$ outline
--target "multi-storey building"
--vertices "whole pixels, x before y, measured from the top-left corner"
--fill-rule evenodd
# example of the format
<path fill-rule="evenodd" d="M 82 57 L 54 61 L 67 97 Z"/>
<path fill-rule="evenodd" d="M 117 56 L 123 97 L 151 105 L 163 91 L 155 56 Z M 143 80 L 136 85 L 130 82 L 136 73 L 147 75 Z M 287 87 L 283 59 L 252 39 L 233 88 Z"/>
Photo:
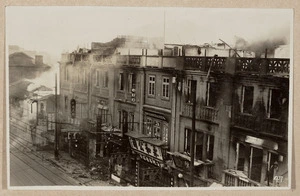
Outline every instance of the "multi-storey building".
<path fill-rule="evenodd" d="M 80 130 L 89 132 L 88 157 L 104 156 L 110 152 L 113 176 L 126 180 L 137 186 L 187 186 L 191 178 L 190 167 L 190 149 L 195 148 L 194 186 L 208 186 L 216 181 L 226 186 L 262 186 L 274 184 L 273 176 L 282 176 L 285 182 L 287 178 L 287 151 L 289 83 L 289 59 L 263 58 L 254 58 L 252 53 L 241 53 L 236 55 L 234 50 L 218 48 L 174 45 L 156 47 L 142 39 L 123 37 L 108 43 L 93 43 L 90 50 L 81 50 L 74 53 L 63 55 L 61 66 L 61 79 L 62 109 L 66 116 L 70 114 L 70 99 L 76 99 L 76 118 L 70 118 L 69 122 L 80 124 Z M 196 106 L 195 135 L 195 146 L 191 147 L 192 119 L 192 107 Z M 192 101 L 192 81 L 196 81 L 196 105 Z M 97 134 L 97 127 L 102 129 Z M 237 57 L 249 55 L 253 57 Z"/>

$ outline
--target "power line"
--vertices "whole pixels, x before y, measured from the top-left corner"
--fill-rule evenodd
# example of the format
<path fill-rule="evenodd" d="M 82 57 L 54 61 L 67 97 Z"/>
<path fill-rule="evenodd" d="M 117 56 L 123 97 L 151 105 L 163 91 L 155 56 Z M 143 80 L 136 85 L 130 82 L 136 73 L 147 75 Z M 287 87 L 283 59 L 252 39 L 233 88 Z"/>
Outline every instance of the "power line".
<path fill-rule="evenodd" d="M 34 126 L 21 120 L 15 117 L 9 116 L 12 118 L 18 121 L 19 122 L 20 122 L 29 126 Z M 48 131 L 40 128 L 35 127 L 34 129 L 36 129 L 42 131 Z M 24 128 L 25 128 L 25 127 L 24 126 Z"/>
<path fill-rule="evenodd" d="M 27 132 L 23 130 L 19 127 L 18 127 L 15 125 L 10 125 L 12 126 L 21 131 L 22 131 L 27 134 L 32 136 L 31 133 Z M 41 139 L 48 139 L 46 138 L 39 134 L 40 135 L 35 134 L 35 137 L 37 137 Z M 10 134 L 15 134 L 12 132 L 10 132 Z"/>

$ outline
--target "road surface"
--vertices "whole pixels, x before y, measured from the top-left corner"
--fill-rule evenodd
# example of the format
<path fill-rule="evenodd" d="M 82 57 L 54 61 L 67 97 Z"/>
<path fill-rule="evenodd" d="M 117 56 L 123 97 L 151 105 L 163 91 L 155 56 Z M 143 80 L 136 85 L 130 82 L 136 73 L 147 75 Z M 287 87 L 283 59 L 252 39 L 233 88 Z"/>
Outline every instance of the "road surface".
<path fill-rule="evenodd" d="M 79 185 L 78 182 L 65 175 L 63 172 L 52 166 L 46 163 L 41 163 L 37 162 L 29 156 L 22 153 L 14 152 L 10 154 L 10 186 L 41 186 L 58 185 L 56 186 L 65 185 Z"/>
<path fill-rule="evenodd" d="M 23 130 L 11 127 L 10 132 L 10 186 L 51 186 L 55 185 L 60 186 L 80 185 L 78 181 L 72 178 L 66 174 L 60 169 L 52 165 L 52 163 L 46 160 L 35 152 L 34 152 L 32 144 L 29 138 L 31 137 L 24 137 L 28 134 L 22 134 Z"/>

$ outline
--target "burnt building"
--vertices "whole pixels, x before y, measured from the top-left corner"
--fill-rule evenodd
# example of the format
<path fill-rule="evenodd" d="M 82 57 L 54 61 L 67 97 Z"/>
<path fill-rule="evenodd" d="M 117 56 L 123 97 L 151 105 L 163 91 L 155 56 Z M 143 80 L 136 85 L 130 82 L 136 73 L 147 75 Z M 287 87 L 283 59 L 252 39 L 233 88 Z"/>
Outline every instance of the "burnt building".
<path fill-rule="evenodd" d="M 238 57 L 233 50 L 201 46 L 163 45 L 143 38 L 119 37 L 107 43 L 92 43 L 91 49 L 80 49 L 72 53 L 63 54 L 60 67 L 61 77 L 61 110 L 68 122 L 79 127 L 75 130 L 64 130 L 69 132 L 85 133 L 87 138 L 86 156 L 90 159 L 111 156 L 111 172 L 114 179 L 128 182 L 136 186 L 188 186 L 192 175 L 194 180 L 193 186 L 209 186 L 214 183 L 219 183 L 225 186 L 265 186 L 278 185 L 275 176 L 283 176 L 282 186 L 287 182 L 288 176 L 287 166 L 289 79 L 289 59 L 277 58 L 254 58 L 252 53 L 240 52 L 244 57 Z M 192 120 L 192 110 L 195 106 L 195 146 L 191 146 Z M 191 147 L 195 150 L 194 171 L 190 174 L 191 156 Z M 76 100 L 76 115 L 72 115 L 70 100 Z M 196 80 L 196 91 L 192 92 L 192 84 Z M 196 101 L 194 104 L 191 97 L 196 93 Z"/>

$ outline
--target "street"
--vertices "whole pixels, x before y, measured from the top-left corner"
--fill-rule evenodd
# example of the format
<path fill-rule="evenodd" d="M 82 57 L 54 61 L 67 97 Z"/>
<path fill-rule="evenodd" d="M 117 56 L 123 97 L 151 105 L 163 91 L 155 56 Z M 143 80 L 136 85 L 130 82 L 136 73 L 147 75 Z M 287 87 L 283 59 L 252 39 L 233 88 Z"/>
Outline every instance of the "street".
<path fill-rule="evenodd" d="M 11 150 L 10 157 L 10 186 L 38 186 L 61 185 L 80 185 L 77 181 L 66 175 L 63 172 L 52 166 L 49 163 L 40 161 L 41 162 L 37 162 L 38 157 L 34 158 L 31 154 L 22 152 L 18 150 Z"/>

